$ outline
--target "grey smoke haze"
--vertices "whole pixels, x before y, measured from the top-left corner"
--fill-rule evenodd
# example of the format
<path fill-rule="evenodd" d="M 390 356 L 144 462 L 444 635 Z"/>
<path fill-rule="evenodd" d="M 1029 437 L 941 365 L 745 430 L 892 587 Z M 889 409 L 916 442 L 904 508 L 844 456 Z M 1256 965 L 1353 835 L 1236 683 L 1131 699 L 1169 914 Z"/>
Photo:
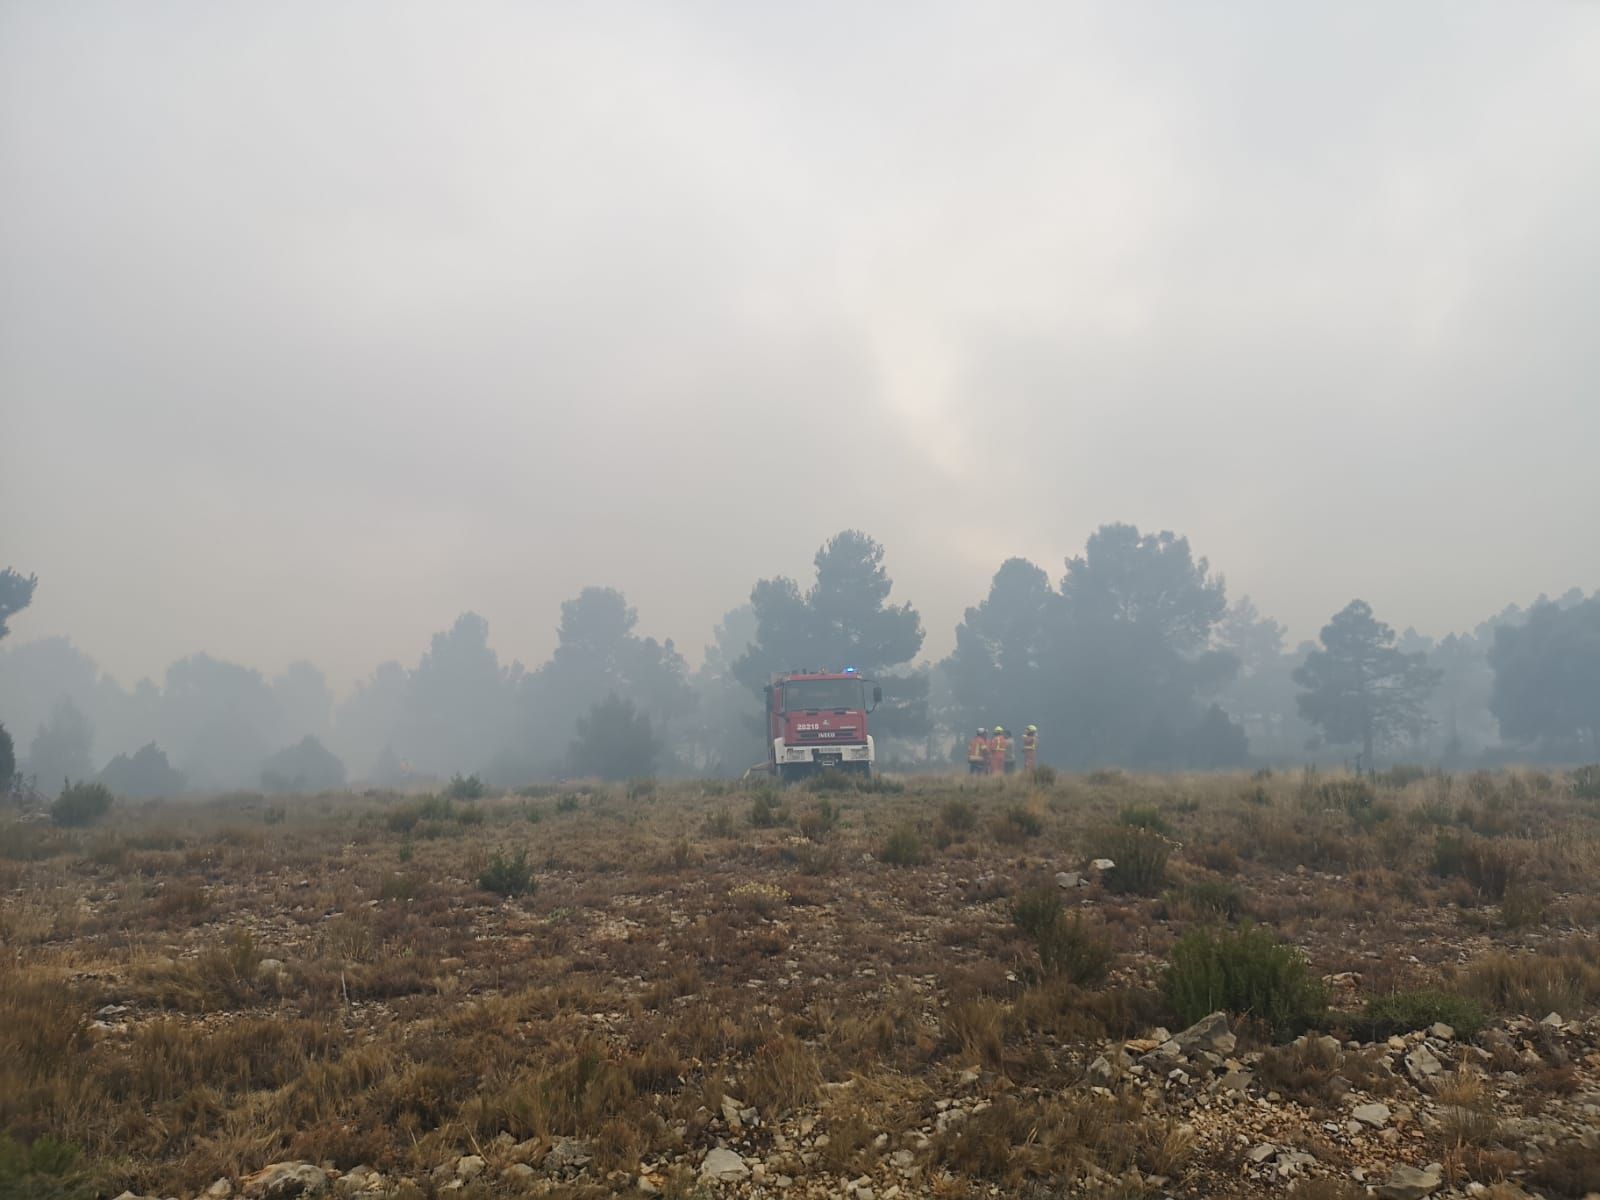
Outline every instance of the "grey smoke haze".
<path fill-rule="evenodd" d="M 1447 2 L 1398 5 L 795 5 L 10 4 L 0 10 L 0 562 L 40 574 L 36 604 L 13 623 L 19 642 L 63 632 L 125 680 L 198 649 L 272 670 L 305 656 L 343 685 L 389 657 L 410 660 L 464 608 L 484 613 L 503 655 L 537 663 L 550 651 L 560 601 L 590 582 L 623 588 L 649 632 L 697 649 L 758 575 L 799 574 L 833 531 L 859 526 L 884 541 L 898 596 L 921 608 L 935 656 L 1003 558 L 1026 554 L 1052 573 L 1106 520 L 1177 530 L 1298 638 L 1358 594 L 1388 621 L 1444 633 L 1539 592 L 1600 585 L 1600 396 L 1600 6 Z"/>

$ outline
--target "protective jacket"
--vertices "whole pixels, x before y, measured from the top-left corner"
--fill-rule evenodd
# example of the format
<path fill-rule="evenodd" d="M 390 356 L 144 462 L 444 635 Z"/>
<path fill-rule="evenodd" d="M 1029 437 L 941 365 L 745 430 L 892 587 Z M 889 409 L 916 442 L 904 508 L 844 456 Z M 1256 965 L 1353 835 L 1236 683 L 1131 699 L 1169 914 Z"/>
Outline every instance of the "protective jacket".
<path fill-rule="evenodd" d="M 1006 760 L 1010 751 L 1010 740 L 1006 735 L 1000 734 L 993 737 L 990 743 L 991 758 L 990 756 L 991 774 L 1003 774 Z"/>

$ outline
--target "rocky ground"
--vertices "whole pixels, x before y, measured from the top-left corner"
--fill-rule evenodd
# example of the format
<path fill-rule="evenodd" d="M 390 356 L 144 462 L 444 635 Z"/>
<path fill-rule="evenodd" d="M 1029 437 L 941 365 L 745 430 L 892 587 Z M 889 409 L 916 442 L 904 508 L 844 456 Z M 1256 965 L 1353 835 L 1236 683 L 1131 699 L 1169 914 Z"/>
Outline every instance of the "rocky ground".
<path fill-rule="evenodd" d="M 0 1195 L 170 1197 L 612 1195 L 767 1197 L 1037 1196 L 1582 1197 L 1600 1189 L 1600 809 L 1555 775 L 1412 779 L 1360 793 L 1304 778 L 1110 776 L 1038 781 L 924 780 L 878 792 L 776 794 L 695 786 L 575 790 L 450 802 L 396 796 L 324 797 L 271 804 L 253 796 L 121 810 L 106 829 L 71 835 L 24 821 L 0 826 L 0 1126 L 34 1157 L 0 1154 Z M 1265 1001 L 1182 1025 L 1169 973 L 1185 933 L 1258 927 L 1299 951 L 1319 995 L 1317 1017 L 1270 1022 Z M 1158 837 L 1165 861 L 1135 887 L 1127 855 L 1146 849 Z M 1043 893 L 1061 907 L 1052 942 L 1025 915 Z M 52 1139 L 70 1147 L 53 1163 L 38 1149 Z"/>

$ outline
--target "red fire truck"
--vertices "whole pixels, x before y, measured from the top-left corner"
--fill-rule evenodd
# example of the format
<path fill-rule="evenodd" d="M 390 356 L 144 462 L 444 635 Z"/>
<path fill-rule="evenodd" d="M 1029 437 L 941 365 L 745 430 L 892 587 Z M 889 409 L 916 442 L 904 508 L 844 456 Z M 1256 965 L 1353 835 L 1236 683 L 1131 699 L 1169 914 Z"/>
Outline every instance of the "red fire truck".
<path fill-rule="evenodd" d="M 786 783 L 826 770 L 839 770 L 870 777 L 875 761 L 875 743 L 868 730 L 868 715 L 882 700 L 882 689 L 849 666 L 840 672 L 797 671 L 775 676 L 766 688 L 769 751 L 768 772 Z"/>

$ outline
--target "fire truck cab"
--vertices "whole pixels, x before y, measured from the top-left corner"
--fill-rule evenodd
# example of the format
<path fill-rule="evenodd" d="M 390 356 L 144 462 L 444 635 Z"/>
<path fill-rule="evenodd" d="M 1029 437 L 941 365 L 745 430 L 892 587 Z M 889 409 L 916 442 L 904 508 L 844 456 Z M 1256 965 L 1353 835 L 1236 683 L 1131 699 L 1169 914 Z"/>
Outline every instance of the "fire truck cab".
<path fill-rule="evenodd" d="M 769 772 L 783 782 L 796 781 L 825 770 L 838 770 L 870 777 L 875 764 L 875 743 L 868 730 L 868 715 L 882 700 L 882 688 L 849 667 L 840 672 L 798 671 L 774 676 L 765 689 L 768 726 Z"/>

